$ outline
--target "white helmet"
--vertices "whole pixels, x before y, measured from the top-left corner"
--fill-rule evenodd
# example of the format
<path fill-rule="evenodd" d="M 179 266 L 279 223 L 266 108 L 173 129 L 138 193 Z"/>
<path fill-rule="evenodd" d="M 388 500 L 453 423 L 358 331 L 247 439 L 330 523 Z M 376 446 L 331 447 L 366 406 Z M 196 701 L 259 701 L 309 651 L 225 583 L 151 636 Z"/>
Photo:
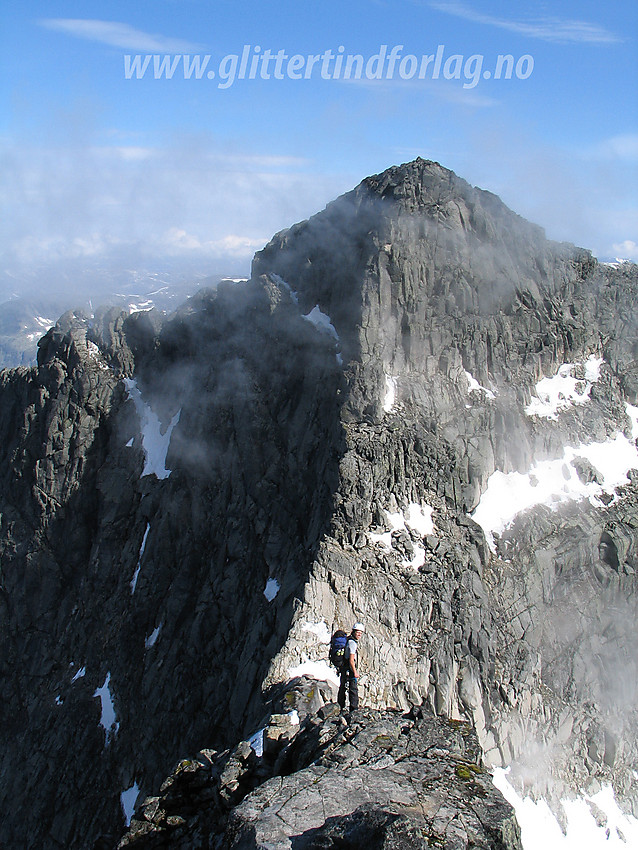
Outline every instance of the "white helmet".
<path fill-rule="evenodd" d="M 359 622 L 356 622 L 353 627 L 353 631 L 359 631 L 364 632 L 365 628 L 363 624 Z"/>

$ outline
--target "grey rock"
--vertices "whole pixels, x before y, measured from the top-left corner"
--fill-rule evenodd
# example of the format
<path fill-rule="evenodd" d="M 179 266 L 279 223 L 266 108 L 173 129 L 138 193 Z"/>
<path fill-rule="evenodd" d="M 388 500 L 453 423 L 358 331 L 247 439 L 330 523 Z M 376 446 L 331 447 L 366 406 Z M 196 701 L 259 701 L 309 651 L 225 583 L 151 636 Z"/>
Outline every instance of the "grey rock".
<path fill-rule="evenodd" d="M 394 712 L 360 710 L 345 721 L 337 716 L 310 716 L 285 747 L 276 763 L 265 757 L 244 763 L 240 783 L 244 793 L 232 800 L 237 788 L 236 771 L 227 769 L 237 757 L 222 753 L 208 772 L 185 760 L 173 773 L 161 796 L 144 802 L 118 847 L 169 847 L 270 848 L 375 847 L 384 848 L 446 846 L 457 848 L 481 847 L 520 850 L 520 832 L 512 810 L 492 784 L 480 761 L 480 749 L 475 735 L 468 725 L 435 718 L 420 711 L 410 717 Z"/>
<path fill-rule="evenodd" d="M 638 807 L 631 770 L 638 756 L 635 682 L 638 546 L 637 478 L 599 503 L 531 510 L 495 539 L 495 554 L 470 516 L 493 472 L 527 471 L 533 461 L 561 457 L 564 447 L 629 432 L 626 402 L 635 403 L 637 267 L 604 267 L 583 249 L 546 240 L 542 231 L 438 164 L 419 160 L 374 176 L 309 220 L 279 234 L 255 257 L 252 280 L 201 291 L 170 317 L 98 311 L 94 319 L 69 313 L 41 340 L 37 367 L 0 372 L 0 668 L 5 686 L 0 724 L 0 845 L 87 847 L 124 831 L 120 794 L 136 783 L 142 798 L 162 798 L 160 821 L 176 842 L 188 824 L 187 799 L 212 793 L 225 769 L 225 807 L 264 784 L 264 775 L 246 748 L 233 749 L 273 715 L 296 709 L 301 719 L 332 710 L 334 687 L 307 682 L 294 672 L 304 663 L 327 661 L 325 634 L 361 619 L 367 624 L 360 648 L 363 705 L 405 711 L 422 704 L 444 717 L 473 723 L 488 765 L 542 754 L 548 785 L 569 790 L 591 781 L 612 781 L 621 800 Z M 591 353 L 605 358 L 589 401 L 547 421 L 524 414 L 538 380 L 565 362 L 582 363 Z M 133 377 L 164 432 L 179 413 L 166 458 L 168 478 L 146 475 L 141 422 L 121 379 Z M 371 535 L 391 529 L 390 516 L 422 502 L 432 508 L 433 529 L 399 528 L 386 546 Z M 297 737 L 270 733 L 268 759 L 282 767 Z M 172 767 L 204 746 L 217 754 L 176 775 Z M 330 319 L 339 339 L 305 319 L 316 306 Z M 116 722 L 107 731 L 100 722 L 109 691 Z M 573 472 L 594 483 L 600 472 L 577 460 Z M 354 771 L 357 755 L 344 744 L 338 757 Z M 393 770 L 377 751 L 376 782 Z M 276 597 L 263 595 L 269 579 L 277 582 Z M 135 826 L 145 836 L 152 822 L 143 817 Z M 29 801 L 29 823 L 15 800 Z M 483 389 L 472 390 L 467 371 Z"/>
<path fill-rule="evenodd" d="M 436 842 L 449 847 L 521 848 L 519 830 L 512 812 L 499 796 L 481 765 L 474 761 L 480 750 L 470 727 L 425 717 L 410 721 L 398 714 L 356 711 L 346 729 L 329 739 L 320 760 L 285 777 L 274 777 L 252 792 L 231 814 L 223 847 L 230 849 L 256 847 L 288 848 L 351 847 L 427 847 Z"/>

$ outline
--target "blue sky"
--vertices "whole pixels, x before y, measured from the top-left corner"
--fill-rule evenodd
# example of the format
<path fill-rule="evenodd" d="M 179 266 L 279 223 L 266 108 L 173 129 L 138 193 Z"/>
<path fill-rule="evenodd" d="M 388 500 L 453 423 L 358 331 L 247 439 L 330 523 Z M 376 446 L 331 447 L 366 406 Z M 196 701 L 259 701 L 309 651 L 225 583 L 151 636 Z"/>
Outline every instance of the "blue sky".
<path fill-rule="evenodd" d="M 277 230 L 308 216 L 367 175 L 420 155 L 440 162 L 474 184 L 495 192 L 514 210 L 545 227 L 549 237 L 579 243 L 604 259 L 620 255 L 638 260 L 638 5 L 632 0 L 603 4 L 592 2 L 529 2 L 516 5 L 488 0 L 372 0 L 270 3 L 186 0 L 156 0 L 152 3 L 25 2 L 3 9 L 2 64 L 3 251 L 5 268 L 114 256 L 127 263 L 147 262 L 165 255 L 199 263 L 203 269 L 247 272 L 252 254 Z M 125 57 L 139 55 L 207 57 L 215 78 L 185 79 L 181 63 L 171 79 L 154 79 L 152 62 L 143 79 L 125 79 Z M 360 54 L 365 63 L 384 46 L 397 54 L 392 76 L 384 63 L 380 79 L 336 79 L 336 55 Z M 267 50 L 283 56 L 276 80 L 273 64 L 257 66 L 256 79 L 238 79 L 220 89 L 220 61 L 241 53 L 246 45 L 251 58 Z M 323 77 L 317 64 L 308 79 L 290 79 L 291 56 L 325 55 L 329 49 L 334 56 Z M 430 62 L 420 80 L 410 64 L 443 48 L 438 80 Z M 511 55 L 516 65 L 510 79 L 493 79 L 498 55 Z M 481 77 L 472 76 L 479 60 L 466 64 L 471 56 L 481 56 Z"/>

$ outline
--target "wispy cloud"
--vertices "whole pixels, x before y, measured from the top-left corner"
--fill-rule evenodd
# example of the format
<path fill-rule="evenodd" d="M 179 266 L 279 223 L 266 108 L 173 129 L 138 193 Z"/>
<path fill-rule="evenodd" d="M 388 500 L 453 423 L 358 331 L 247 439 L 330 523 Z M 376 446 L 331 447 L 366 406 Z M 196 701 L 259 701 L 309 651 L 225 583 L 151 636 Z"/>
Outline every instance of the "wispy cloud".
<path fill-rule="evenodd" d="M 228 262 L 231 268 L 248 269 L 252 255 L 273 233 L 307 217 L 357 182 L 356 175 L 318 173 L 316 161 L 269 151 L 228 150 L 209 138 L 175 137 L 169 147 L 144 145 L 144 138 L 136 139 L 137 144 L 89 145 L 50 148 L 14 143 L 0 144 L 0 157 L 7 163 L 5 196 L 7 212 L 0 240 L 4 268 L 32 266 L 36 264 L 93 257 L 99 259 L 135 257 L 143 259 L 169 257 L 193 260 Z M 111 136 L 121 142 L 127 135 L 114 130 Z"/>
<path fill-rule="evenodd" d="M 564 43 L 609 44 L 619 43 L 623 39 L 601 26 L 585 21 L 548 17 L 526 20 L 515 20 L 482 13 L 463 3 L 434 1 L 429 3 L 431 8 L 474 22 L 493 26 L 523 35 L 551 42 Z"/>
<path fill-rule="evenodd" d="M 202 239 L 188 232 L 182 228 L 172 227 L 163 233 L 156 247 L 157 251 L 170 256 L 180 256 L 190 253 L 195 253 L 215 257 L 245 259 L 251 256 L 266 244 L 269 237 L 264 234 L 260 236 L 250 236 L 234 234 L 228 234 L 214 240 Z"/>
<path fill-rule="evenodd" d="M 632 240 L 626 240 L 621 243 L 614 243 L 613 248 L 619 258 L 623 259 L 627 259 L 638 262 L 638 244 Z"/>
<path fill-rule="evenodd" d="M 92 19 L 70 19 L 54 18 L 38 20 L 38 24 L 46 28 L 64 33 L 74 37 L 97 42 L 114 47 L 149 53 L 167 52 L 172 53 L 191 53 L 201 51 L 201 46 L 183 40 L 171 38 L 158 34 L 151 34 L 137 29 L 125 23 Z"/>
<path fill-rule="evenodd" d="M 638 161 L 638 134 L 624 134 L 611 137 L 605 140 L 594 150 L 594 154 L 609 158 L 620 159 L 636 162 Z"/>
<path fill-rule="evenodd" d="M 590 164 L 620 163 L 624 162 L 630 166 L 634 166 L 638 161 L 638 133 L 626 133 L 603 138 L 591 144 L 574 146 L 572 155 L 575 160 L 582 160 Z"/>
<path fill-rule="evenodd" d="M 397 95 L 404 92 L 410 96 L 420 93 L 463 107 L 478 108 L 484 108 L 498 106 L 500 101 L 489 96 L 480 94 L 473 89 L 464 88 L 453 81 L 443 80 L 399 79 L 382 80 L 361 78 L 359 79 L 342 79 L 337 82 L 347 85 L 358 86 L 374 92 Z"/>
<path fill-rule="evenodd" d="M 615 157 L 594 157 L 594 149 L 580 150 L 571 145 L 559 146 L 542 141 L 526 128 L 498 124 L 469 133 L 459 151 L 451 151 L 449 165 L 470 182 L 498 194 L 508 206 L 524 217 L 543 226 L 549 238 L 574 243 L 592 250 L 594 255 L 602 259 L 631 256 L 633 250 L 630 243 L 638 243 L 638 206 L 627 162 Z M 603 139 L 600 150 L 607 146 Z"/>

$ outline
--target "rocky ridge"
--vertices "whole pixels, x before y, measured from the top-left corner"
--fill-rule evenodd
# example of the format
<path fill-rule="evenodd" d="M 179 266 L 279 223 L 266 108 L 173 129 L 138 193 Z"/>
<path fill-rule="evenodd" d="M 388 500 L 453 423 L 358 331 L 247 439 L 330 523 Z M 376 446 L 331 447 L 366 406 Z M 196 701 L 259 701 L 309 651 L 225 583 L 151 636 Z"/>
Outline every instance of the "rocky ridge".
<path fill-rule="evenodd" d="M 278 235 L 255 258 L 251 281 L 201 292 L 170 317 L 101 311 L 94 317 L 68 313 L 41 342 L 37 367 L 0 375 L 0 551 L 1 669 L 8 686 L 2 710 L 0 771 L 1 843 L 80 848 L 111 839 L 124 825 L 120 794 L 130 788 L 152 797 L 177 761 L 206 747 L 222 752 L 257 729 L 271 695 L 305 663 L 326 659 L 325 636 L 335 627 L 363 618 L 368 628 L 362 649 L 364 704 L 405 713 L 420 705 L 437 717 L 473 723 L 487 766 L 524 759 L 531 744 L 538 787 L 559 781 L 572 788 L 611 779 L 626 803 L 635 805 L 631 771 L 638 743 L 632 671 L 635 655 L 637 493 L 633 480 L 604 501 L 526 514 L 490 543 L 472 516 L 494 471 L 527 473 L 533 462 L 562 456 L 564 447 L 632 432 L 628 408 L 637 395 L 636 267 L 603 267 L 585 250 L 546 240 L 542 231 L 437 164 L 419 160 L 368 179 L 313 218 Z M 554 375 L 562 363 L 584 364 L 591 355 L 603 361 L 587 400 L 550 420 L 524 413 L 541 377 Z M 155 416 L 158 440 L 174 421 L 163 471 L 149 472 L 149 429 Z M 600 470 L 581 459 L 565 473 L 600 480 Z M 383 832 L 397 812 L 371 814 Z M 142 408 L 136 407 L 126 378 L 141 392 Z M 14 800 L 30 800 L 28 824 Z"/>
<path fill-rule="evenodd" d="M 420 710 L 407 716 L 397 711 L 362 709 L 344 718 L 336 704 L 328 702 L 317 713 L 307 715 L 301 724 L 289 714 L 273 714 L 267 719 L 261 746 L 245 741 L 225 753 L 202 752 L 194 759 L 182 760 L 161 787 L 159 795 L 145 799 L 118 848 L 231 848 L 267 847 L 273 850 L 296 848 L 425 848 L 436 846 L 462 850 L 471 847 L 519 849 L 520 831 L 510 807 L 501 798 L 481 764 L 479 743 L 469 725 L 425 715 Z M 310 691 L 313 682 L 298 680 L 283 697 Z"/>

